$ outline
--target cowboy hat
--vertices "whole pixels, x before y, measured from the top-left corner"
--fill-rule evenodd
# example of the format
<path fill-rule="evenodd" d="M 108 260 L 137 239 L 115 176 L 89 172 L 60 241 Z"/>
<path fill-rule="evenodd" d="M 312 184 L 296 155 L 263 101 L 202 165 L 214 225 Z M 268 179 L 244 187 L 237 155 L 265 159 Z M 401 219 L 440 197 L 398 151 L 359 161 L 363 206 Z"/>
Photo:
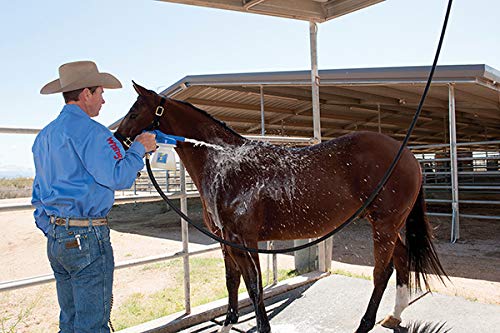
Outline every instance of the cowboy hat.
<path fill-rule="evenodd" d="M 99 86 L 110 89 L 121 88 L 122 86 L 119 80 L 109 73 L 101 73 L 99 72 L 95 63 L 91 61 L 77 61 L 64 64 L 59 67 L 59 78 L 46 84 L 40 91 L 41 94 L 49 94 L 66 92 L 89 87 Z"/>

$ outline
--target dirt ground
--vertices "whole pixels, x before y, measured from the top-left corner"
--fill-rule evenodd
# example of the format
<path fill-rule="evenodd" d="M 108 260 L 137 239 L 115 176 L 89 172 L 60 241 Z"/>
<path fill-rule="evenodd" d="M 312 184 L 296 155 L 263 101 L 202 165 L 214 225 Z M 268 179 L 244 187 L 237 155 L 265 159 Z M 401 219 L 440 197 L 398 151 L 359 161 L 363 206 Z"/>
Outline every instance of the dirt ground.
<path fill-rule="evenodd" d="M 443 265 L 452 280 L 446 288 L 433 282 L 432 289 L 445 294 L 462 296 L 470 300 L 500 305 L 500 225 L 497 221 L 461 219 L 461 240 L 454 244 L 449 243 L 450 225 L 449 218 L 432 218 L 432 223 L 435 230 L 437 251 Z M 124 204 L 115 206 L 110 215 L 112 233 L 111 237 L 117 264 L 128 260 L 163 254 L 173 254 L 182 250 L 179 218 L 172 212 L 168 212 L 163 202 Z M 0 212 L 0 222 L 3 228 L 0 238 L 0 282 L 48 274 L 51 270 L 46 257 L 44 236 L 34 225 L 31 211 Z M 0 293 L 0 324 L 7 328 L 12 327 L 19 317 L 19 322 L 11 332 L 54 332 L 57 326 L 58 307 L 54 283 L 41 285 Z M 366 221 L 361 220 L 352 224 L 333 237 L 333 258 L 332 269 L 371 276 L 372 254 L 371 229 Z M 119 306 L 128 296 L 136 292 L 147 294 L 163 289 L 175 282 L 168 272 L 153 269 L 145 270 L 139 266 L 116 270 L 114 283 L 115 307 Z M 201 249 L 216 244 L 190 226 L 190 251 Z M 201 223 L 200 202 L 190 198 L 188 206 L 191 218 Z M 293 255 L 280 255 L 278 261 L 280 268 L 293 268 Z M 292 242 L 279 242 L 278 247 L 292 246 Z M 220 250 L 206 255 L 220 257 Z M 266 256 L 262 256 L 261 265 L 266 268 Z M 2 332 L 10 332 L 0 325 Z"/>

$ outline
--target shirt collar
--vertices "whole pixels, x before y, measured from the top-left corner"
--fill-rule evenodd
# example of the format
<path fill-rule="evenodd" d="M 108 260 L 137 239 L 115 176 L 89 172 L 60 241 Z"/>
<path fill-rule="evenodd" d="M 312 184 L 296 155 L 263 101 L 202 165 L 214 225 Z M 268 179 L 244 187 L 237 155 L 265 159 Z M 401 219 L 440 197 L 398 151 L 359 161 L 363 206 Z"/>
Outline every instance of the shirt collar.
<path fill-rule="evenodd" d="M 65 104 L 61 112 L 62 113 L 66 113 L 66 112 L 70 113 L 74 115 L 83 117 L 90 118 L 78 105 L 74 104 Z"/>

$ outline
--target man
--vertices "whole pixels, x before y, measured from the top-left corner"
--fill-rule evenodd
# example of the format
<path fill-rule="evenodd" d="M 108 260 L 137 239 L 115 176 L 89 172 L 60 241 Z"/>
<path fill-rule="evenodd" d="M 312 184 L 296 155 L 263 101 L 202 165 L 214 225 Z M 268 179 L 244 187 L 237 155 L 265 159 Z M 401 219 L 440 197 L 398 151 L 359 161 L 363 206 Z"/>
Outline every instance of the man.
<path fill-rule="evenodd" d="M 37 137 L 32 148 L 36 171 L 33 187 L 32 203 L 36 209 L 34 215 L 37 226 L 46 234 L 48 257 L 56 279 L 57 292 L 60 309 L 59 327 L 61 333 L 110 332 L 108 325 L 111 304 L 114 264 L 113 252 L 110 241 L 107 216 L 114 202 L 114 191 L 131 187 L 138 173 L 144 166 L 143 157 L 145 153 L 156 149 L 155 136 L 149 133 L 140 134 L 127 152 L 106 127 L 91 119 L 98 115 L 104 100 L 102 96 L 104 89 L 121 88 L 121 83 L 111 74 L 99 72 L 95 63 L 88 61 L 66 63 L 59 68 L 59 78 L 45 85 L 41 90 L 41 94 L 62 93 L 66 103 L 58 117 L 42 130 Z"/>

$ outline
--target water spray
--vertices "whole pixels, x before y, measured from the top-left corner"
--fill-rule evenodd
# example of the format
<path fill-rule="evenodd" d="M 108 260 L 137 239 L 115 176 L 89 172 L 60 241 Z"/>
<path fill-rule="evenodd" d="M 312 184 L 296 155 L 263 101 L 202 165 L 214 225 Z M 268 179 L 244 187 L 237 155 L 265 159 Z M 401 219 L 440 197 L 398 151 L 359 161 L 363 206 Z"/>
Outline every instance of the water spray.
<path fill-rule="evenodd" d="M 184 142 L 193 144 L 194 147 L 203 146 L 220 151 L 225 149 L 221 146 L 192 139 L 163 133 L 159 130 L 154 130 L 149 132 L 156 135 L 157 149 L 149 158 L 151 162 L 151 167 L 166 170 L 176 170 L 177 160 L 174 150 L 177 146 L 177 142 Z"/>

